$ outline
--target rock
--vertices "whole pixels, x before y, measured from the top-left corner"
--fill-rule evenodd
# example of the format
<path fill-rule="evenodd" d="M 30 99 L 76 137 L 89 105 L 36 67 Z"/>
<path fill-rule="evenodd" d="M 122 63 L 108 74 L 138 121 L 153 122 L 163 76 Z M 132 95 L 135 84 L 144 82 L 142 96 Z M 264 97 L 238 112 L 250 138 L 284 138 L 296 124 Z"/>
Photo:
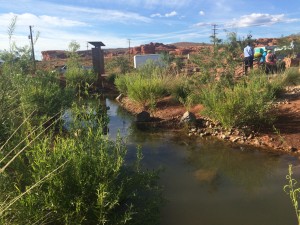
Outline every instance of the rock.
<path fill-rule="evenodd" d="M 218 171 L 214 169 L 208 170 L 210 169 L 200 169 L 196 171 L 195 171 L 194 175 L 197 180 L 203 182 L 212 182 L 216 179 L 218 174 L 217 172 Z"/>
<path fill-rule="evenodd" d="M 230 137 L 224 134 L 221 134 L 220 138 L 226 140 L 230 139 L 228 138 Z"/>
<path fill-rule="evenodd" d="M 186 111 L 182 117 L 181 116 L 180 123 L 194 124 L 196 121 L 196 116 L 192 113 L 188 111 L 187 112 Z"/>
<path fill-rule="evenodd" d="M 236 137 L 232 139 L 232 142 L 236 143 L 237 142 L 241 139 L 238 137 Z"/>
<path fill-rule="evenodd" d="M 136 115 L 136 122 L 150 122 L 151 120 L 150 112 L 149 114 L 147 111 L 143 111 L 139 113 Z"/>
<path fill-rule="evenodd" d="M 247 139 L 249 139 L 247 140 L 253 139 L 253 134 L 250 134 Z"/>
<path fill-rule="evenodd" d="M 192 132 L 193 132 L 193 133 L 197 131 L 197 128 L 193 128 L 189 131 Z"/>
<path fill-rule="evenodd" d="M 289 145 L 288 150 L 292 152 L 296 152 L 297 150 L 297 148 L 290 146 Z"/>
<path fill-rule="evenodd" d="M 115 99 L 119 102 L 121 102 L 124 97 L 124 96 L 125 95 L 121 94 Z"/>

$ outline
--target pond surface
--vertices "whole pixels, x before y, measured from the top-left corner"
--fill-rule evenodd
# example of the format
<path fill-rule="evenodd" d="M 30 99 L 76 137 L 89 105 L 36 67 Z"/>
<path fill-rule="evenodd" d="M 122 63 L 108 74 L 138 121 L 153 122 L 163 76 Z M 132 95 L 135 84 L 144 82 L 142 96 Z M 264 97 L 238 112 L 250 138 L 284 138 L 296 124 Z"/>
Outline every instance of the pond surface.
<path fill-rule="evenodd" d="M 164 197 L 168 200 L 162 210 L 161 225 L 296 225 L 297 221 L 295 213 L 288 195 L 283 192 L 283 187 L 287 182 L 285 178 L 288 171 L 288 165 L 293 163 L 295 178 L 300 181 L 300 166 L 299 159 L 291 156 L 265 152 L 251 147 L 243 147 L 215 140 L 211 138 L 207 140 L 199 137 L 189 137 L 182 132 L 174 131 L 141 131 L 135 127 L 134 118 L 119 107 L 117 103 L 107 98 L 106 102 L 110 109 L 108 113 L 110 118 L 109 135 L 114 139 L 118 132 L 123 136 L 127 136 L 129 152 L 129 157 L 135 157 L 135 147 L 141 144 L 144 156 L 143 163 L 148 169 L 163 167 L 160 182 L 164 189 Z"/>

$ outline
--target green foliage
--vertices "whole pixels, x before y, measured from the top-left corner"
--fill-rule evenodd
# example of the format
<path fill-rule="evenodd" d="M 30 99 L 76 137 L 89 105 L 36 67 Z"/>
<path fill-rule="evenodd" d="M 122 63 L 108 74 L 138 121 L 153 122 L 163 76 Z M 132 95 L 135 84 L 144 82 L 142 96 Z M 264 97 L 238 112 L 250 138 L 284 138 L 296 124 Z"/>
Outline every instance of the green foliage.
<path fill-rule="evenodd" d="M 67 63 L 67 69 L 65 73 L 66 81 L 68 87 L 73 87 L 77 89 L 77 93 L 81 96 L 83 94 L 87 95 L 89 93 L 87 93 L 90 87 L 95 83 L 97 79 L 97 75 L 91 70 L 87 70 L 81 65 L 80 64 L 79 56 L 77 53 L 78 49 L 79 51 L 80 46 L 76 41 L 72 41 L 69 45 L 69 51 Z"/>
<path fill-rule="evenodd" d="M 115 57 L 104 66 L 106 66 L 106 70 L 111 72 L 114 73 L 125 74 L 131 71 L 132 69 L 132 65 L 131 67 L 130 62 L 127 57 L 121 56 L 119 57 Z"/>
<path fill-rule="evenodd" d="M 105 78 L 108 83 L 114 84 L 115 82 L 116 76 L 118 76 L 114 73 L 110 73 L 112 74 L 108 74 L 107 78 L 106 76 Z"/>
<path fill-rule="evenodd" d="M 298 201 L 300 195 L 300 190 L 299 186 L 297 189 L 297 181 L 293 178 L 292 174 L 293 175 L 292 165 L 289 165 L 288 175 L 286 177 L 288 184 L 283 187 L 284 192 L 289 195 L 290 198 L 295 211 L 296 217 L 297 217 L 298 225 L 300 225 L 300 213 Z"/>
<path fill-rule="evenodd" d="M 196 91 L 196 87 L 194 81 L 194 77 L 187 77 L 184 76 L 180 77 L 175 77 L 171 80 L 170 81 L 168 85 L 168 90 L 174 98 L 174 99 L 182 104 L 188 111 L 195 104 L 197 103 L 198 92 Z"/>
<path fill-rule="evenodd" d="M 5 62 L 1 69 L 2 73 L 11 74 L 19 74 L 26 75 L 28 74 L 32 71 L 33 67 L 31 60 L 31 49 L 29 46 L 19 47 L 16 44 L 12 39 L 16 26 L 17 20 L 17 16 L 14 16 L 11 20 L 10 24 L 7 31 L 8 32 L 9 44 L 9 49 L 10 50 L 1 52 L 0 57 L 0 58 L 4 60 Z"/>
<path fill-rule="evenodd" d="M 160 54 L 160 58 L 166 66 L 170 66 L 170 65 L 175 59 L 175 57 L 167 52 L 163 51 L 165 52 L 163 52 Z"/>
<path fill-rule="evenodd" d="M 70 88 L 66 88 L 62 89 L 59 85 L 57 80 L 53 77 L 34 77 L 26 78 L 20 77 L 19 84 L 18 86 L 20 95 L 20 99 L 22 106 L 25 111 L 30 113 L 35 110 L 35 114 L 40 118 L 44 117 L 47 119 L 55 115 L 64 109 L 70 107 L 75 96 L 74 89 Z M 26 85 L 21 85 L 24 83 Z"/>
<path fill-rule="evenodd" d="M 161 192 L 157 183 L 158 177 L 158 171 L 151 172 L 143 170 L 140 166 L 141 154 L 138 150 L 136 161 L 131 164 L 125 162 L 125 157 L 127 153 L 126 146 L 123 139 L 119 137 L 113 142 L 107 136 L 103 135 L 103 126 L 82 127 L 80 132 L 75 132 L 65 136 L 49 135 L 43 136 L 31 144 L 24 154 L 20 155 L 18 162 L 13 162 L 8 169 L 0 172 L 0 185 L 7 184 L 6 188 L 0 192 L 0 212 L 2 224 L 44 224 L 138 224 L 157 224 L 159 217 L 159 208 L 162 203 Z M 73 111 L 74 117 L 82 119 L 82 114 L 76 115 L 77 111 Z M 88 115 L 94 118 L 93 114 L 86 114 L 85 119 L 89 120 Z M 15 197 L 19 200 L 14 202 Z"/>
<path fill-rule="evenodd" d="M 164 71 L 161 67 L 156 66 L 152 63 L 148 63 L 143 67 L 135 72 L 129 74 L 117 76 L 115 82 L 117 89 L 122 93 L 126 94 L 131 99 L 141 104 L 145 109 L 148 105 L 155 108 L 156 101 L 167 94 L 167 90 L 166 85 L 169 80 L 167 76 L 164 75 Z"/>
<path fill-rule="evenodd" d="M 269 112 L 274 95 L 274 91 L 270 85 L 266 76 L 258 75 L 254 75 L 241 81 L 232 87 L 225 87 L 218 83 L 209 85 L 201 90 L 201 100 L 205 108 L 204 113 L 208 115 L 212 118 L 221 122 L 223 126 L 230 127 L 248 125 L 260 125 L 261 123 L 272 122 L 273 119 Z"/>
<path fill-rule="evenodd" d="M 19 105 L 17 89 L 16 91 L 13 86 L 12 76 L 9 75 L 5 73 L 4 72 L 1 76 L 0 83 L 0 143 L 1 143 L 7 138 L 9 133 L 14 129 L 14 123 L 16 119 L 16 115 L 18 115 L 18 109 Z"/>
<path fill-rule="evenodd" d="M 166 95 L 166 80 L 162 77 L 158 77 L 152 76 L 148 78 L 145 77 L 140 74 L 132 74 L 130 79 L 127 84 L 128 93 L 128 97 L 132 99 L 141 104 L 145 107 L 149 104 L 151 103 L 153 105 L 160 98 Z"/>
<path fill-rule="evenodd" d="M 300 52 L 300 47 L 299 43 L 300 43 L 299 35 L 292 35 L 288 37 L 283 37 L 278 39 L 278 47 L 283 49 L 277 52 L 278 53 L 282 55 L 294 58 L 296 55 L 296 54 Z M 294 48 L 291 48 L 291 43 L 293 40 Z"/>
<path fill-rule="evenodd" d="M 295 85 L 299 85 L 300 83 L 300 75 L 299 68 L 291 68 L 287 69 L 283 75 L 283 84 L 284 86 Z"/>

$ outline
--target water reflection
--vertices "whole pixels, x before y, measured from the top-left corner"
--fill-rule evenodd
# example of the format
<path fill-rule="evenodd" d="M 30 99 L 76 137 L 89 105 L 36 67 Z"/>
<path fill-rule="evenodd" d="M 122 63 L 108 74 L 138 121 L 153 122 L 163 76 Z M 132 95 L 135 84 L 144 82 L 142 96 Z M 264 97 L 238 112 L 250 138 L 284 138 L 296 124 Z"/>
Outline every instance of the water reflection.
<path fill-rule="evenodd" d="M 195 176 L 199 182 L 208 184 L 212 186 L 212 190 L 216 190 L 220 186 L 230 182 L 240 186 L 249 191 L 254 191 L 263 185 L 265 179 L 275 173 L 274 168 L 277 168 L 280 158 L 275 156 L 270 155 L 267 157 L 255 150 L 247 149 L 242 150 L 241 148 L 229 149 L 221 142 L 215 142 L 214 145 L 206 143 L 203 148 L 204 143 L 197 149 L 189 149 L 190 153 L 187 158 L 187 162 L 194 168 Z"/>
<path fill-rule="evenodd" d="M 146 167 L 151 168 L 163 167 L 164 171 L 161 175 L 161 183 L 164 187 L 164 195 L 168 201 L 162 212 L 161 225 L 197 225 L 201 224 L 208 225 L 251 225 L 268 224 L 277 225 L 298 223 L 288 196 L 281 189 L 286 182 L 285 178 L 289 162 L 299 166 L 299 160 L 290 156 L 283 156 L 262 152 L 252 148 L 242 148 L 212 139 L 207 140 L 199 138 L 188 137 L 182 132 L 172 132 L 164 130 L 154 130 L 142 131 L 137 129 L 132 122 L 134 118 L 123 110 L 113 101 L 107 100 L 110 107 L 109 113 L 110 119 L 110 135 L 114 136 L 118 130 L 123 135 L 128 137 L 129 157 L 134 157 L 136 145 L 142 145 L 144 158 L 143 162 Z"/>

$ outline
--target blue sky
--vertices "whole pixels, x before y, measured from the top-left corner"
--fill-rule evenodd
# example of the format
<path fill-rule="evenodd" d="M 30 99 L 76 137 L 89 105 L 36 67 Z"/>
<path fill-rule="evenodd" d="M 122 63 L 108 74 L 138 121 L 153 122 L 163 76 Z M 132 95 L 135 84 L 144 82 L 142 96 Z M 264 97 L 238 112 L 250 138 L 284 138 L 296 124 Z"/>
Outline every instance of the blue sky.
<path fill-rule="evenodd" d="M 236 32 L 240 38 L 246 37 L 249 32 L 254 38 L 267 37 L 279 37 L 300 32 L 300 0 L 294 0 L 259 0 L 246 1 L 242 0 L 74 0 L 70 1 L 64 0 L 0 0 L 0 50 L 8 49 L 8 36 L 7 29 L 14 15 L 17 15 L 17 24 L 13 38 L 18 46 L 29 45 L 29 25 L 33 26 L 35 34 L 39 31 L 40 35 L 35 47 L 37 57 L 40 58 L 40 52 L 46 50 L 67 50 L 70 42 L 76 40 L 81 46 L 81 50 L 87 49 L 87 41 L 101 41 L 107 46 L 104 48 L 128 47 L 129 39 L 132 47 L 151 42 L 173 43 L 178 42 L 209 42 L 209 38 L 212 34 L 212 24 L 217 24 L 217 37 L 226 40 L 226 32 Z"/>

